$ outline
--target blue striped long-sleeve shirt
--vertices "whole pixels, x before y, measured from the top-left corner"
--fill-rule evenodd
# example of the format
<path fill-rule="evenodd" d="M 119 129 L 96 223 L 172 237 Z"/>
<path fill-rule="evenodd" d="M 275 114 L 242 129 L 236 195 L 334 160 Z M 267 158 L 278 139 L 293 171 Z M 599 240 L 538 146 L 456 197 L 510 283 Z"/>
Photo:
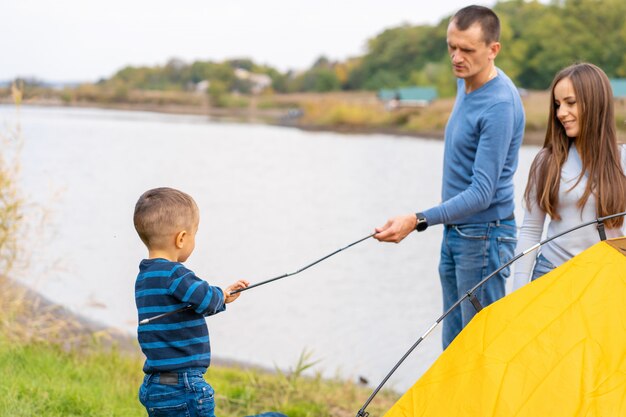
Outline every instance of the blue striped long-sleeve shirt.
<path fill-rule="evenodd" d="M 135 286 L 135 297 L 139 321 L 163 313 L 175 310 L 190 305 L 194 308 L 162 318 L 151 323 L 138 326 L 138 340 L 141 348 L 146 357 L 143 369 L 145 373 L 161 372 L 193 367 L 207 368 L 210 363 L 211 352 L 208 329 L 204 317 L 225 310 L 223 291 L 218 287 L 211 286 L 180 263 L 158 258 L 141 260 Z"/>

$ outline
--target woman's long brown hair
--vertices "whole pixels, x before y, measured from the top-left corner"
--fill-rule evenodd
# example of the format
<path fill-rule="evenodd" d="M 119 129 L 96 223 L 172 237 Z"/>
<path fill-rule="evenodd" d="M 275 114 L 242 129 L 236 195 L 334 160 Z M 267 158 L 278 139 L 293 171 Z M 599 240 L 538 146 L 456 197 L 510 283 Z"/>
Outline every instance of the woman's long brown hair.
<path fill-rule="evenodd" d="M 588 174 L 586 187 L 583 195 L 578 202 L 578 207 L 582 209 L 591 194 L 596 198 L 597 217 L 601 217 L 626 211 L 626 177 L 622 169 L 620 152 L 617 143 L 612 89 L 607 76 L 602 70 L 593 64 L 583 63 L 570 66 L 560 71 L 555 77 L 551 86 L 549 120 L 543 147 L 531 165 L 528 183 L 524 195 L 527 207 L 531 206 L 531 190 L 536 189 L 536 201 L 539 207 L 555 220 L 561 220 L 558 210 L 561 173 L 562 166 L 567 159 L 571 142 L 575 142 L 582 161 L 582 171 L 574 187 L 578 184 L 585 174 Z M 575 139 L 567 137 L 564 127 L 558 119 L 554 93 L 555 85 L 564 78 L 569 78 L 574 88 L 578 110 L 579 134 Z M 622 227 L 624 221 L 623 216 L 605 221 L 608 228 Z"/>

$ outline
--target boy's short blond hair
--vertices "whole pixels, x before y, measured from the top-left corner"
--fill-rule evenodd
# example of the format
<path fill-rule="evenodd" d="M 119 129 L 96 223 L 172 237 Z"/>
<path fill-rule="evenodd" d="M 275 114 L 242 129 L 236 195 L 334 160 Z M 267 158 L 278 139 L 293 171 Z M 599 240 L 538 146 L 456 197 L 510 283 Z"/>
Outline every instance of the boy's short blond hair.
<path fill-rule="evenodd" d="M 143 242 L 149 249 L 165 248 L 167 241 L 180 231 L 191 228 L 197 224 L 199 219 L 199 210 L 193 198 L 184 192 L 172 188 L 162 187 L 149 190 L 142 194 L 136 204 L 133 217 L 135 229 Z"/>

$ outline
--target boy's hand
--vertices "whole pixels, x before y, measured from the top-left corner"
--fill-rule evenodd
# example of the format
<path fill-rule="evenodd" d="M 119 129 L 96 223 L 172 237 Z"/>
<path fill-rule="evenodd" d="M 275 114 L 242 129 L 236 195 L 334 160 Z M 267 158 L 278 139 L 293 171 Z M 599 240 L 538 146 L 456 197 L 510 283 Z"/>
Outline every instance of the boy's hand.
<path fill-rule="evenodd" d="M 241 293 L 232 294 L 231 296 L 231 292 L 236 290 L 245 288 L 249 286 L 249 282 L 246 280 L 238 280 L 233 284 L 227 287 L 224 291 L 224 297 L 225 303 L 229 303 L 237 299 Z"/>

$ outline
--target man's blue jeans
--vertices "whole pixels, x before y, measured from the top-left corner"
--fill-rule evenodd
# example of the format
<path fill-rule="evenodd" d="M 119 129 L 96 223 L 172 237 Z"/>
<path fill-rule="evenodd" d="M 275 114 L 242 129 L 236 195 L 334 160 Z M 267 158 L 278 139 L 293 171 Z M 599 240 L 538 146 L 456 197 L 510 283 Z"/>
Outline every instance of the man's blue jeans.
<path fill-rule="evenodd" d="M 517 230 L 515 220 L 502 220 L 496 222 L 455 225 L 445 225 L 441 251 L 439 270 L 443 296 L 443 308 L 445 312 L 479 282 L 513 257 L 517 239 Z M 443 349 L 447 347 L 477 312 L 469 300 L 465 299 L 460 306 L 456 308 L 443 320 Z M 475 295 L 484 308 L 505 295 L 505 280 L 510 274 L 510 268 L 506 267 L 475 291 Z"/>

